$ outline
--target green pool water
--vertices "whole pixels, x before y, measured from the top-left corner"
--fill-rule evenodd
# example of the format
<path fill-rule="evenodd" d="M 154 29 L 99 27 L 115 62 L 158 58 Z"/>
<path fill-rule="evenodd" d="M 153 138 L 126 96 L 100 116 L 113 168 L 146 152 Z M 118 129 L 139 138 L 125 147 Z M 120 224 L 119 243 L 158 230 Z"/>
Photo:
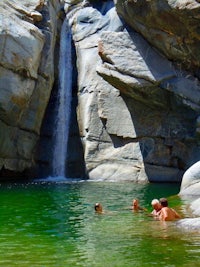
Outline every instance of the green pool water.
<path fill-rule="evenodd" d="M 132 267 L 157 266 L 161 267 L 184 266 L 190 267 L 195 266 L 200 266 L 200 234 L 180 230 L 175 222 L 161 223 L 148 216 L 151 209 L 150 203 L 153 198 L 168 197 L 170 205 L 182 213 L 184 204 L 176 195 L 179 191 L 179 185 L 173 184 L 152 184 L 142 185 L 131 183 L 88 182 L 66 183 L 58 183 L 6 184 L 1 184 L 0 189 L 0 266 L 5 267 L 19 266 L 36 267 L 56 266 L 61 267 L 67 266 L 72 267 L 76 266 L 91 267 Z M 141 206 L 146 207 L 149 211 L 136 213 L 127 209 L 131 204 L 133 198 L 138 198 Z M 94 206 L 95 202 L 101 202 L 107 213 L 100 215 L 94 213 Z"/>

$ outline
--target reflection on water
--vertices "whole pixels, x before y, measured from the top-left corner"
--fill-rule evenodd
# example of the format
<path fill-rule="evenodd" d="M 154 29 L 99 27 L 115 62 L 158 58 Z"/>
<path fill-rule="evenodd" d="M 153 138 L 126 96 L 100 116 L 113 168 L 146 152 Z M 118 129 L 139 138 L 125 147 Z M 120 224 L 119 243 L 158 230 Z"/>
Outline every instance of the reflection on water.
<path fill-rule="evenodd" d="M 0 266 L 8 267 L 17 266 L 65 266 L 102 267 L 157 266 L 200 266 L 198 262 L 200 247 L 200 234 L 181 231 L 174 222 L 159 222 L 148 216 L 151 209 L 150 203 L 153 198 L 168 197 L 170 205 L 177 209 L 183 210 L 184 203 L 176 196 L 180 186 L 172 184 L 155 184 L 141 185 L 130 183 L 79 182 L 76 183 L 65 183 L 6 185 L 0 186 L 0 213 L 1 217 L 0 232 Z M 147 208 L 149 212 L 142 212 L 134 213 L 126 208 L 131 205 L 133 198 L 138 198 L 142 206 Z M 108 213 L 101 215 L 94 213 L 94 202 L 101 202 Z"/>

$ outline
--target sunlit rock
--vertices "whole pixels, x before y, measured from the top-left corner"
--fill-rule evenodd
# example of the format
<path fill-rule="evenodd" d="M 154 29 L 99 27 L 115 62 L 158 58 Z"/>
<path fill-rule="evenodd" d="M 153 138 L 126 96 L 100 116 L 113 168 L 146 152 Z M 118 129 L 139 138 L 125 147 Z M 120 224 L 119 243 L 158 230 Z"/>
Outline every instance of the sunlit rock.
<path fill-rule="evenodd" d="M 39 138 L 41 126 L 49 99 L 54 79 L 54 50 L 57 32 L 57 12 L 60 7 L 58 1 L 54 0 L 49 1 L 41 0 L 27 0 L 21 1 L 17 0 L 7 1 L 1 1 L 0 6 L 1 19 L 0 22 L 0 43 L 1 63 L 0 86 L 0 118 L 1 124 L 0 143 L 2 144 L 0 150 L 0 168 L 4 174 L 8 171 L 18 174 L 22 173 L 26 170 L 34 167 L 34 155 L 37 142 Z"/>
<path fill-rule="evenodd" d="M 200 218 L 185 218 L 187 219 L 182 219 L 177 221 L 176 224 L 179 227 L 177 228 L 181 228 L 183 231 L 187 231 L 187 233 L 195 231 L 195 232 L 199 232 L 200 228 Z"/>
<path fill-rule="evenodd" d="M 115 0 L 117 12 L 125 20 L 127 24 L 134 28 L 138 32 L 142 34 L 149 43 L 158 49 L 170 59 L 174 61 L 179 62 L 182 67 L 191 70 L 191 69 L 200 77 L 198 69 L 200 65 L 199 45 L 200 45 L 199 23 L 200 17 L 199 13 L 200 9 L 200 3 L 195 0 L 186 1 L 180 0 L 171 1 L 167 0 L 162 1 L 158 0 L 153 1 L 145 0 L 136 1 L 132 0 L 125 1 L 123 0 Z"/>
<path fill-rule="evenodd" d="M 200 161 L 199 161 L 194 164 L 184 173 L 181 185 L 180 194 L 181 195 L 193 195 L 200 196 Z"/>

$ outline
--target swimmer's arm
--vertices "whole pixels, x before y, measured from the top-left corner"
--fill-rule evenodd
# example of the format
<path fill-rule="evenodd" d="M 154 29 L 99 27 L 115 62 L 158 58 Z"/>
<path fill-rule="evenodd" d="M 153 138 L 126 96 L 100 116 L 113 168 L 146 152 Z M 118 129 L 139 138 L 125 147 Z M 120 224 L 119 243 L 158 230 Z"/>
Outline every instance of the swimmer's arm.
<path fill-rule="evenodd" d="M 175 217 L 175 218 L 179 219 L 177 218 L 181 218 L 181 217 L 173 208 L 172 210 L 174 211 Z"/>
<path fill-rule="evenodd" d="M 159 215 L 159 220 L 163 221 L 167 221 L 169 217 L 168 214 L 164 208 L 163 207 Z"/>

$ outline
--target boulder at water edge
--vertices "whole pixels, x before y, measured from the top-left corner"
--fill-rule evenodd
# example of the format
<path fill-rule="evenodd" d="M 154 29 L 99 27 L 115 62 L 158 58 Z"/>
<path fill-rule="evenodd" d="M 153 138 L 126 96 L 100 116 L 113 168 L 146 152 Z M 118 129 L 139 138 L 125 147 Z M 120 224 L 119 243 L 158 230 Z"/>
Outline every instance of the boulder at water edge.
<path fill-rule="evenodd" d="M 200 160 L 193 165 L 184 173 L 183 177 L 180 191 L 180 195 L 195 195 L 200 196 Z"/>

